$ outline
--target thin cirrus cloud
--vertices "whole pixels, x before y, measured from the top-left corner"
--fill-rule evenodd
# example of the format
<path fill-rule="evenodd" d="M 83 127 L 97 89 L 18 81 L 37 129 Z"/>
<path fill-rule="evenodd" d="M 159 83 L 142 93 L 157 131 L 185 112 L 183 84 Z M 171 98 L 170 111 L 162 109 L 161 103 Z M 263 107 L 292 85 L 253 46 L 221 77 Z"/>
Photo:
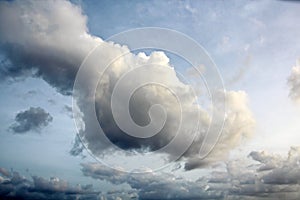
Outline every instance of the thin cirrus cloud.
<path fill-rule="evenodd" d="M 29 75 L 41 78 L 54 87 L 62 94 L 67 95 L 72 94 L 72 88 L 77 71 L 83 59 L 92 48 L 100 44 L 104 44 L 106 50 L 101 56 L 103 60 L 113 58 L 130 51 L 126 46 L 105 42 L 100 38 L 89 34 L 87 26 L 87 17 L 83 15 L 81 9 L 67 1 L 40 2 L 36 1 L 29 3 L 22 1 L 0 2 L 0 36 L 1 50 L 8 59 L 5 71 L 7 76 Z M 164 127 L 155 137 L 145 139 L 133 138 L 123 133 L 116 124 L 112 116 L 109 103 L 114 85 L 121 76 L 137 64 L 157 64 L 170 68 L 169 73 L 157 73 L 150 71 L 135 77 L 142 80 L 144 75 L 153 76 L 157 79 L 161 78 L 165 82 L 174 86 L 176 95 L 184 97 L 191 89 L 177 78 L 175 70 L 171 68 L 168 57 L 162 52 L 154 52 L 148 56 L 142 53 L 136 55 L 129 53 L 117 63 L 113 64 L 103 80 L 103 87 L 96 90 L 96 100 L 97 116 L 108 138 L 116 145 L 125 150 L 138 150 L 143 151 L 147 149 L 152 151 L 160 148 L 165 145 L 173 138 L 179 118 L 178 107 L 173 96 L 163 89 L 158 87 L 146 87 L 137 92 L 132 101 L 131 113 L 133 118 L 137 119 L 139 124 L 147 124 L 148 120 L 147 108 L 156 103 L 163 105 L 167 110 L 168 118 Z M 227 95 L 228 109 L 226 121 L 223 133 L 219 143 L 207 161 L 197 159 L 199 147 L 204 139 L 199 136 L 193 144 L 184 155 L 186 162 L 186 169 L 189 170 L 203 166 L 209 163 L 226 158 L 230 150 L 238 146 L 243 139 L 252 136 L 255 121 L 248 106 L 247 94 L 242 91 L 229 91 Z M 208 130 L 211 113 L 199 106 L 195 106 L 193 98 L 185 98 L 183 111 L 187 115 L 187 119 L 183 124 L 184 128 L 182 134 L 188 135 L 197 112 L 201 113 L 199 121 L 203 131 Z M 110 145 L 98 140 L 93 140 L 98 133 L 92 129 L 90 116 L 83 116 L 85 130 L 80 132 L 85 138 L 86 145 L 94 154 L 99 155 L 105 154 L 110 149 Z M 94 94 L 88 86 L 89 82 L 97 80 L 86 80 L 86 84 L 81 87 L 82 95 L 79 99 L 80 110 L 84 115 L 89 99 L 85 97 Z M 177 143 L 171 151 L 165 152 L 172 158 L 173 152 L 177 152 L 182 144 Z M 92 73 L 96 73 L 101 65 L 101 58 L 94 61 L 97 66 Z M 132 87 L 133 82 L 122 86 L 126 91 L 127 87 Z M 72 152 L 78 153 L 74 147 Z"/>
<path fill-rule="evenodd" d="M 53 117 L 41 107 L 31 107 L 28 109 L 20 112 L 16 114 L 15 119 L 15 123 L 10 126 L 10 130 L 17 134 L 22 134 L 30 131 L 34 131 L 39 132 L 42 128 L 47 126 L 53 119 Z"/>

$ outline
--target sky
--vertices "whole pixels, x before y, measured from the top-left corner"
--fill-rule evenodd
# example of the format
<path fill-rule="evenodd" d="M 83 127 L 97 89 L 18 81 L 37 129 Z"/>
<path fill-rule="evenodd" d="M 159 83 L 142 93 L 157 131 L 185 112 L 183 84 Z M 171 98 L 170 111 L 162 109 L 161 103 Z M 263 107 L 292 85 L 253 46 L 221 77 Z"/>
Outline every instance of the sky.
<path fill-rule="evenodd" d="M 300 24 L 296 22 L 299 17 L 300 4 L 296 1 L 85 1 L 76 0 L 23 1 L 0 1 L 0 145 L 0 199 L 217 199 L 300 199 L 300 159 Z"/>

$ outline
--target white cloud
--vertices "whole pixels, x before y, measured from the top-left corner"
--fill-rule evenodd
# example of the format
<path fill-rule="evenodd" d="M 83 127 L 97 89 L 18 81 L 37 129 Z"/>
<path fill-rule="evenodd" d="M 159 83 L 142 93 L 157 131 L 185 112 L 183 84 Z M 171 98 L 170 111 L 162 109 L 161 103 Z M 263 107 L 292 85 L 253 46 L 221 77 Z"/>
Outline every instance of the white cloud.
<path fill-rule="evenodd" d="M 289 95 L 290 98 L 294 101 L 298 103 L 300 102 L 300 60 L 298 60 L 296 66 L 293 67 L 291 73 L 288 78 L 288 84 L 290 88 Z"/>

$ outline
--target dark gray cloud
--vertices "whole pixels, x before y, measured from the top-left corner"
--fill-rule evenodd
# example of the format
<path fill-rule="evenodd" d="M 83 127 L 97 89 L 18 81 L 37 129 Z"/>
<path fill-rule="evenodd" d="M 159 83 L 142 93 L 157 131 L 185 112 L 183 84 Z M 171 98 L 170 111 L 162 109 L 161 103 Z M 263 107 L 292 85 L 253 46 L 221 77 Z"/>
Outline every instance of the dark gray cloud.
<path fill-rule="evenodd" d="M 51 178 L 48 180 L 41 177 L 35 176 L 32 177 L 32 181 L 22 176 L 17 172 L 13 172 L 11 176 L 9 176 L 4 179 L 0 180 L 0 198 L 3 199 L 58 199 L 56 200 L 63 199 L 87 199 L 91 198 L 96 199 L 98 194 L 90 187 L 82 186 L 79 185 L 75 186 L 70 186 L 66 181 L 55 178 Z"/>
<path fill-rule="evenodd" d="M 20 111 L 15 117 L 15 123 L 11 125 L 10 129 L 15 133 L 20 134 L 30 131 L 38 131 L 42 128 L 48 125 L 53 119 L 53 117 L 47 112 L 42 108 L 38 107 L 30 107 L 29 109 L 24 111 Z"/>
<path fill-rule="evenodd" d="M 12 171 L 12 173 L 6 176 L 0 176 L 0 199 L 8 200 L 12 199 L 25 200 L 101 200 L 111 200 L 122 199 L 126 200 L 132 199 L 136 199 L 137 195 L 134 191 L 117 191 L 115 190 L 110 192 L 104 193 L 100 191 L 95 191 L 92 185 L 72 185 L 65 181 L 56 177 L 51 177 L 50 179 L 46 179 L 42 177 L 37 176 L 33 176 L 29 179 L 19 174 L 18 172 Z M 4 171 L 6 169 L 0 168 Z"/>
<path fill-rule="evenodd" d="M 82 151 L 83 153 L 84 147 L 78 135 L 76 135 L 73 146 L 72 147 L 70 151 L 70 154 L 74 156 L 82 155 L 83 157 Z"/>

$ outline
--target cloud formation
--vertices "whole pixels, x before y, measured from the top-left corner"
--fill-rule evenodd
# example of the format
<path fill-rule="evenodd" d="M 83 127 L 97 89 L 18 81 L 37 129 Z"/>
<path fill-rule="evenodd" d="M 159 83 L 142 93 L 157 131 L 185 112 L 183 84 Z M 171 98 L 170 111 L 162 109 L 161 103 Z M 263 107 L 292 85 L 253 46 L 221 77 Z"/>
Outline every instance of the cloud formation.
<path fill-rule="evenodd" d="M 99 199 L 104 199 L 108 200 L 113 199 L 181 199 L 221 199 L 234 200 L 239 199 L 252 200 L 256 199 L 267 200 L 279 199 L 296 200 L 300 198 L 300 185 L 299 178 L 300 170 L 299 166 L 300 154 L 300 147 L 292 147 L 286 157 L 261 151 L 254 151 L 250 153 L 247 159 L 231 160 L 225 163 L 224 167 L 216 169 L 205 175 L 201 175 L 196 181 L 189 180 L 173 173 L 149 171 L 143 174 L 134 173 L 124 173 L 120 171 L 109 168 L 99 163 L 86 163 L 82 164 L 82 171 L 83 175 L 98 180 L 108 181 L 114 185 L 128 184 L 131 188 L 120 190 L 114 190 L 104 193 L 100 191 L 93 189 L 92 185 L 71 185 L 67 182 L 56 177 L 46 179 L 42 177 L 34 176 L 29 179 L 21 175 L 15 171 L 9 171 L 0 167 L 0 195 L 1 199 L 86 199 L 94 200 Z M 272 167 L 262 169 L 267 163 L 273 163 Z"/>
<path fill-rule="evenodd" d="M 67 1 L 49 1 L 45 2 L 33 1 L 26 2 L 22 1 L 15 1 L 11 2 L 0 2 L 0 37 L 1 51 L 6 57 L 5 63 L 2 67 L 2 75 L 11 77 L 30 76 L 40 77 L 63 94 L 68 95 L 72 94 L 72 87 L 79 67 L 89 51 L 101 43 L 102 53 L 89 61 L 92 69 L 88 77 L 80 87 L 79 95 L 76 102 L 82 114 L 81 118 L 84 125 L 79 134 L 84 140 L 85 144 L 94 155 L 101 156 L 112 150 L 112 145 L 99 138 L 99 134 L 93 127 L 94 122 L 91 116 L 87 115 L 91 108 L 87 106 L 91 103 L 94 92 L 89 87 L 91 83 L 99 82 L 96 92 L 96 111 L 98 122 L 111 142 L 117 147 L 130 152 L 137 151 L 141 152 L 157 150 L 169 143 L 175 137 L 177 129 L 181 128 L 179 133 L 183 139 L 174 144 L 172 148 L 161 152 L 171 160 L 180 152 L 185 151 L 183 142 L 191 137 L 195 124 L 199 122 L 200 127 L 195 141 L 184 155 L 187 170 L 193 169 L 209 163 L 224 159 L 232 148 L 236 147 L 243 139 L 248 137 L 253 133 L 254 119 L 248 107 L 246 93 L 241 91 L 229 91 L 226 95 L 228 109 L 223 134 L 214 150 L 205 162 L 198 159 L 198 153 L 204 140 L 203 134 L 208 130 L 211 120 L 211 110 L 216 108 L 205 109 L 196 103 L 196 98 L 192 94 L 192 87 L 184 83 L 179 79 L 175 70 L 169 63 L 169 58 L 162 52 L 152 52 L 149 56 L 144 53 L 133 54 L 128 47 L 104 41 L 100 38 L 89 34 L 87 26 L 87 17 L 83 15 L 80 8 Z M 132 137 L 124 132 L 117 124 L 112 113 L 111 106 L 112 94 L 118 80 L 124 75 L 142 65 L 157 66 L 157 70 L 152 70 L 149 66 L 146 71 L 136 72 L 135 76 L 128 82 L 121 84 L 121 91 L 126 91 L 140 81 L 145 79 L 162 80 L 164 84 L 171 88 L 166 88 L 155 85 L 140 88 L 133 94 L 128 108 L 133 121 L 141 127 L 149 124 L 151 117 L 148 112 L 151 106 L 158 104 L 165 108 L 167 119 L 162 129 L 154 136 L 145 139 L 143 138 Z M 16 132 L 23 133 L 35 126 L 23 121 L 21 125 L 11 128 Z M 114 61 L 105 72 L 105 61 L 114 59 L 123 54 L 127 54 Z M 120 94 L 117 100 L 117 105 L 122 105 L 127 94 L 125 92 Z M 77 141 L 70 154 L 78 155 L 81 151 Z M 171 89 L 181 100 L 181 107 L 173 94 L 167 89 Z M 223 103 L 224 99 L 220 96 L 217 103 Z M 180 124 L 180 116 L 185 116 L 184 121 Z M 128 125 L 124 116 L 121 123 Z M 160 117 L 152 118 L 160 123 Z M 100 81 L 98 73 L 103 74 Z M 220 112 L 216 115 L 225 115 Z M 36 127 L 44 124 L 40 123 Z"/>
<path fill-rule="evenodd" d="M 0 199 L 14 199 L 31 200 L 35 199 L 42 200 L 121 200 L 138 199 L 138 194 L 133 190 L 125 190 L 127 191 L 117 190 L 109 191 L 105 193 L 94 189 L 92 184 L 86 185 L 72 185 L 68 183 L 68 182 L 57 177 L 52 177 L 48 179 L 38 176 L 31 176 L 31 178 L 27 178 L 23 176 L 19 173 L 15 171 L 9 171 L 3 168 L 0 168 Z"/>
<path fill-rule="evenodd" d="M 32 76 L 40 77 L 53 86 L 61 93 L 70 95 L 76 73 L 84 57 L 101 39 L 90 35 L 86 26 L 86 16 L 82 15 L 81 9 L 67 1 L 51 1 L 47 2 L 25 1 L 15 1 L 11 2 L 5 1 L 0 2 L 0 36 L 1 52 L 6 56 L 1 68 L 2 75 L 5 77 Z"/>
<path fill-rule="evenodd" d="M 248 156 L 254 160 L 250 160 L 240 159 L 242 160 L 227 161 L 225 170 L 221 168 L 216 171 L 212 171 L 209 175 L 200 178 L 196 181 L 189 181 L 181 177 L 178 177 L 173 174 L 149 172 L 145 174 L 126 174 L 119 171 L 113 170 L 97 163 L 89 163 L 83 164 L 82 170 L 85 176 L 89 176 L 95 179 L 106 180 L 116 185 L 124 183 L 128 184 L 133 188 L 137 190 L 140 199 L 226 199 L 230 200 L 241 199 L 251 200 L 258 199 L 270 200 L 275 199 L 281 199 L 294 200 L 299 199 L 300 195 L 299 171 L 300 147 L 291 147 L 287 157 L 267 153 L 263 151 L 259 152 L 252 151 Z M 262 169 L 267 163 L 273 163 L 272 167 Z"/>
<path fill-rule="evenodd" d="M 179 178 L 167 173 L 165 174 L 150 172 L 143 174 L 139 174 L 133 173 L 131 174 L 123 173 L 119 171 L 108 168 L 100 164 L 96 163 L 89 163 L 81 165 L 83 166 L 82 170 L 84 175 L 89 176 L 95 179 L 104 180 L 108 181 L 116 185 L 124 183 L 130 184 L 131 188 L 137 190 L 138 192 L 139 199 L 222 199 L 223 195 L 223 191 L 218 192 L 216 191 L 207 191 L 205 182 L 198 182 L 189 181 Z"/>
<path fill-rule="evenodd" d="M 193 144 L 183 156 L 189 158 L 185 165 L 185 169 L 188 170 L 201 167 L 216 161 L 223 160 L 227 157 L 230 150 L 236 147 L 240 144 L 245 140 L 251 138 L 254 132 L 255 120 L 248 106 L 248 101 L 247 94 L 243 91 L 230 91 L 226 93 L 226 99 L 227 109 L 225 121 L 221 136 L 220 137 L 218 142 L 215 147 L 207 158 L 201 160 L 197 158 L 197 150 L 201 144 L 201 139 L 196 140 Z"/>
<path fill-rule="evenodd" d="M 12 171 L 11 174 L 3 174 L 0 177 L 0 195 L 1 199 L 51 199 L 55 200 L 66 199 L 95 199 L 100 198 L 99 192 L 94 192 L 92 187 L 88 185 L 80 186 L 82 185 L 72 186 L 65 181 L 55 177 L 50 178 L 49 180 L 41 177 L 36 176 L 32 176 L 32 181 L 23 176 L 18 173 L 19 172 Z"/>
<path fill-rule="evenodd" d="M 290 98 L 294 101 L 298 103 L 300 102 L 300 60 L 298 60 L 296 66 L 293 67 L 291 71 L 291 73 L 288 78 L 288 84 L 290 88 L 289 95 Z"/>
<path fill-rule="evenodd" d="M 40 131 L 40 129 L 48 125 L 53 119 L 53 117 L 41 107 L 30 107 L 30 108 L 24 111 L 20 111 L 15 117 L 15 123 L 10 126 L 10 128 L 14 133 L 18 134 L 22 134 L 29 131 Z"/>

